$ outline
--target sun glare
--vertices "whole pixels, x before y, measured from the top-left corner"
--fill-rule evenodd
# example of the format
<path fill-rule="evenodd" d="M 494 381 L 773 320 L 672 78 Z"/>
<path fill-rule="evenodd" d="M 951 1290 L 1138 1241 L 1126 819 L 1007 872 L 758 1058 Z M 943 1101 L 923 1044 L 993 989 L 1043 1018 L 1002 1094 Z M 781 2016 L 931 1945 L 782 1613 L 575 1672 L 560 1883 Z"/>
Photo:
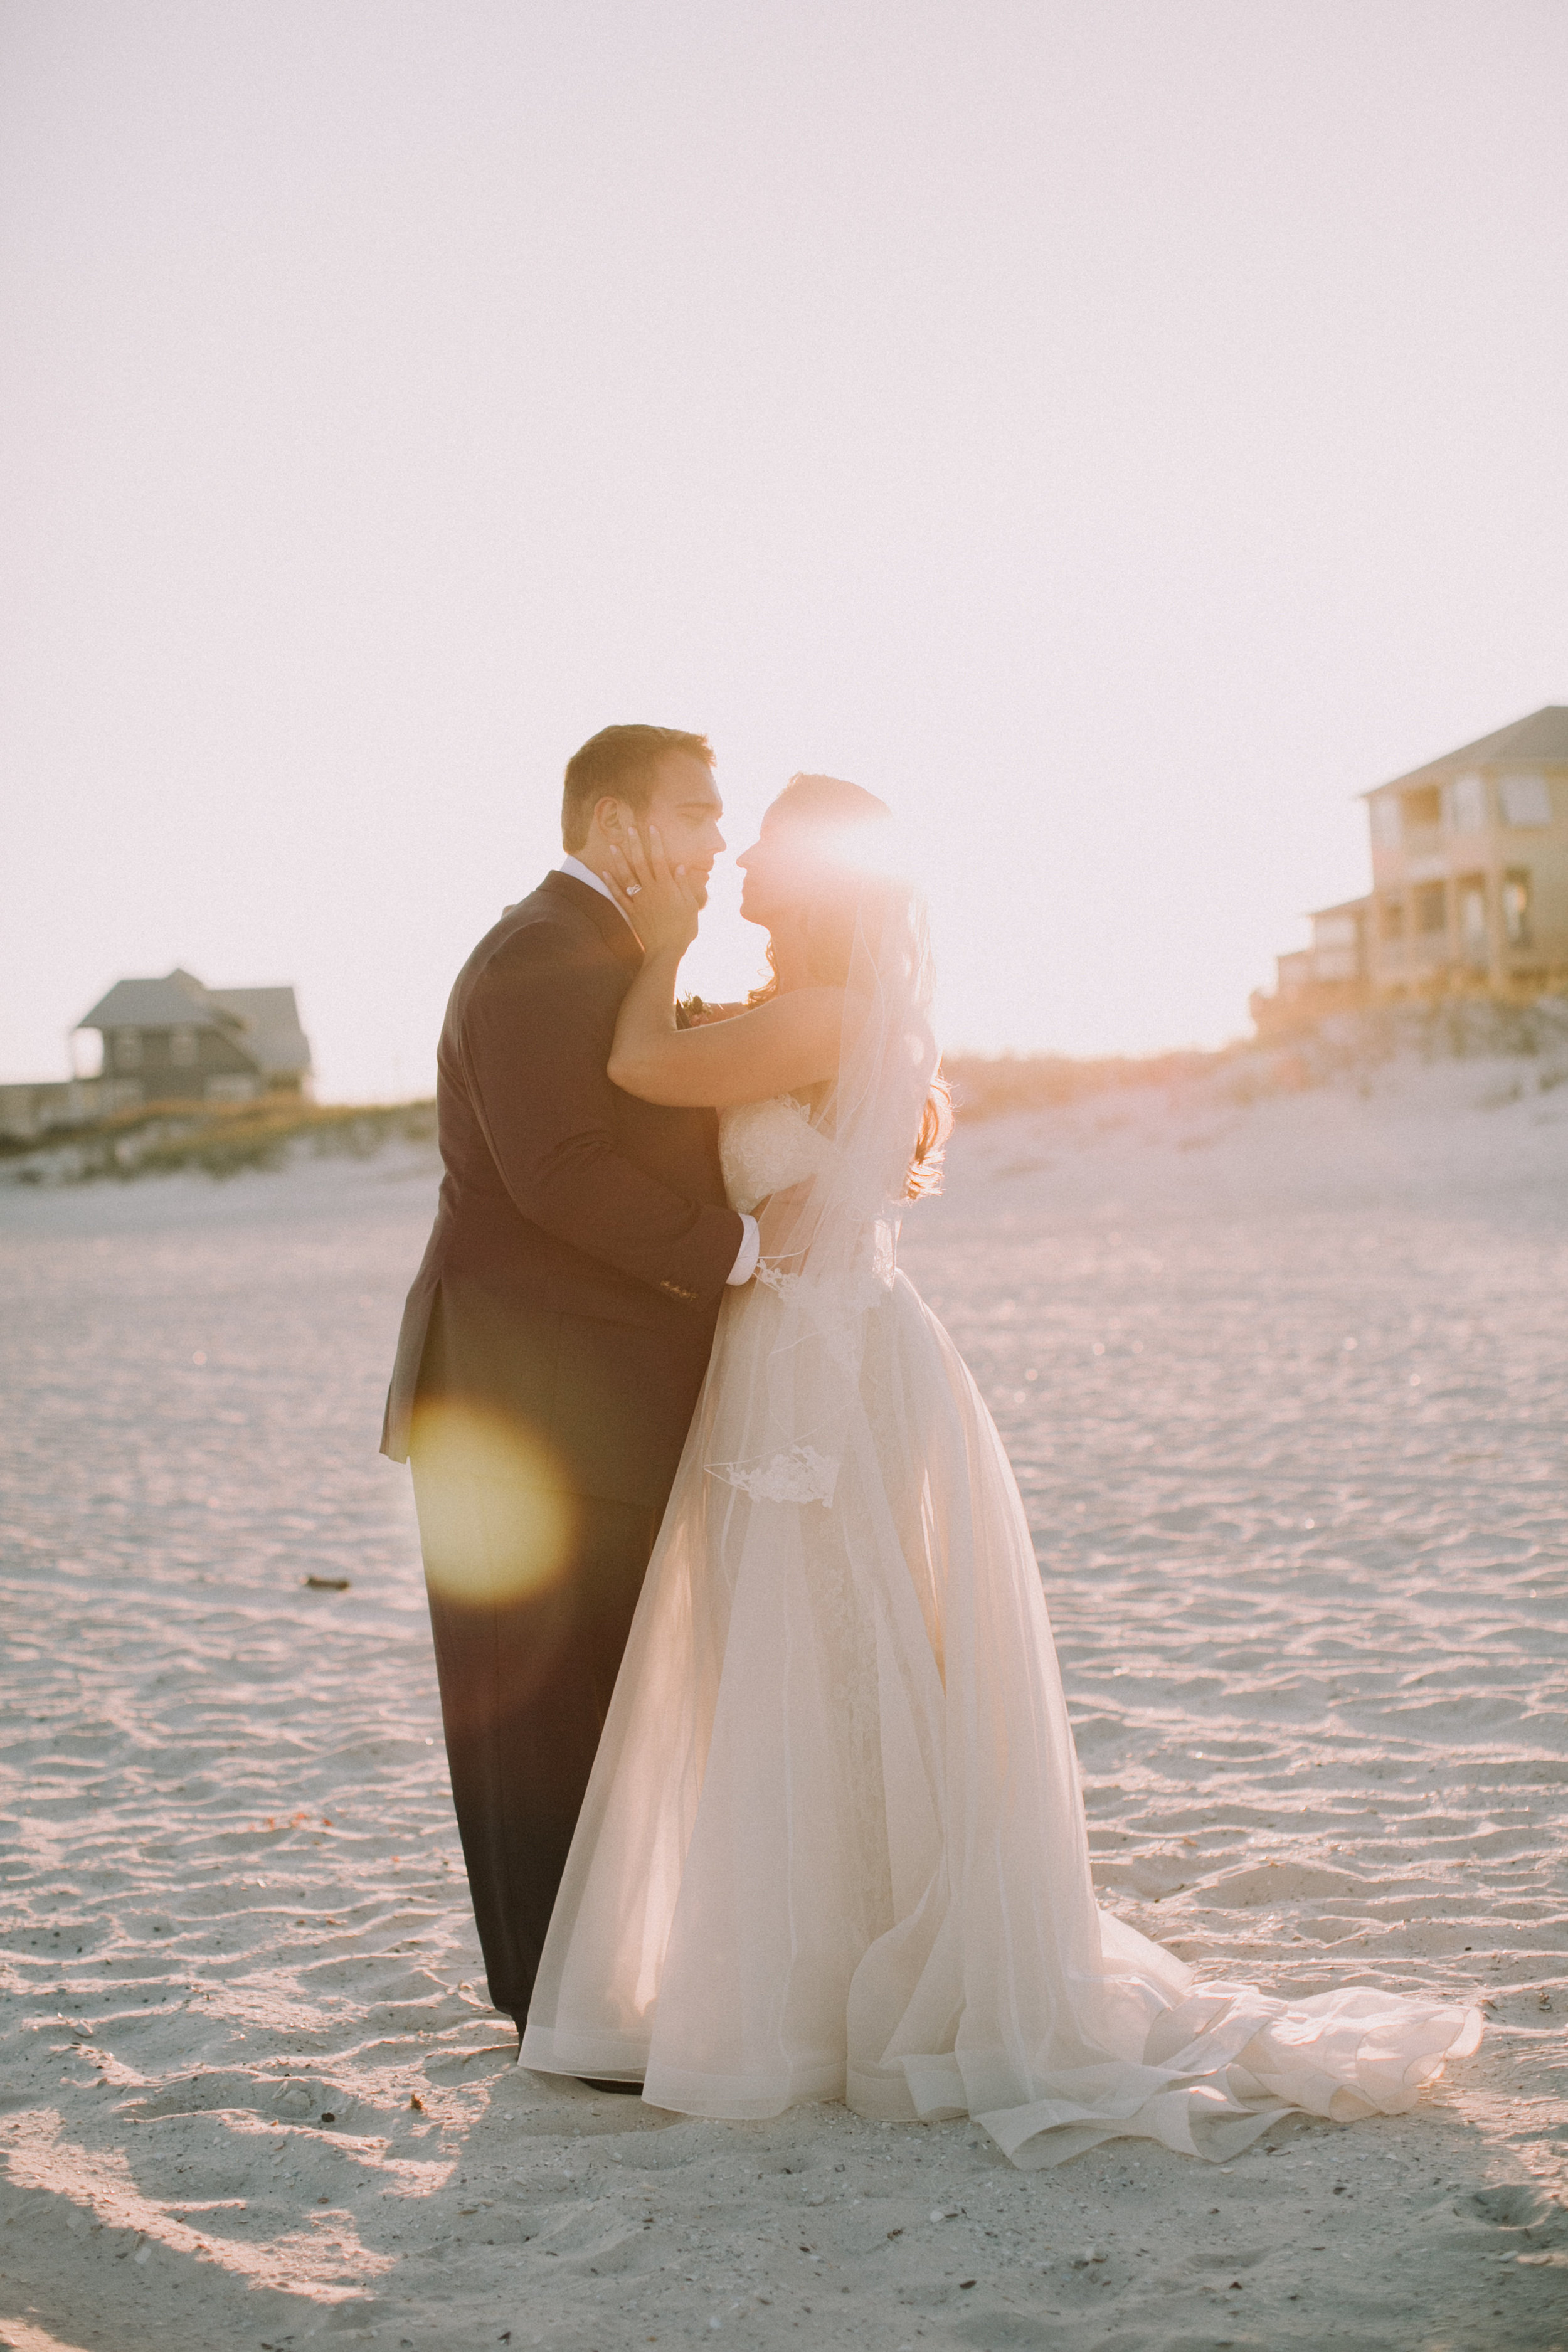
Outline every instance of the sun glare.
<path fill-rule="evenodd" d="M 826 862 L 872 879 L 907 882 L 912 880 L 907 844 L 895 822 L 885 819 L 873 819 L 863 823 L 823 827 L 813 845 Z"/>
<path fill-rule="evenodd" d="M 464 1406 L 424 1406 L 416 1416 L 413 1443 L 421 1535 L 427 1576 L 450 1600 L 489 1607 L 539 1592 L 558 1580 L 571 1555 L 574 1525 L 572 1497 L 558 1492 L 559 1474 L 547 1449 L 498 1416 Z"/>

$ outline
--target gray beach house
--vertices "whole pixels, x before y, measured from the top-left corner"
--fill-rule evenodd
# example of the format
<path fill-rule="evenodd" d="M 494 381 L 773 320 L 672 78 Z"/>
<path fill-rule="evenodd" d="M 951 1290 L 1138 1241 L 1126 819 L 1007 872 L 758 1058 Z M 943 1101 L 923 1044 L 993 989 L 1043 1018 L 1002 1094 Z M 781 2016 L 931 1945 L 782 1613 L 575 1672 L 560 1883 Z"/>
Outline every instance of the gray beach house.
<path fill-rule="evenodd" d="M 101 1076 L 0 1087 L 0 1136 L 27 1141 L 51 1129 L 142 1106 L 237 1102 L 275 1094 L 307 1095 L 312 1060 L 291 986 L 212 990 L 178 967 L 163 977 L 122 979 L 76 1024 L 77 1030 L 98 1031 L 103 1039 Z"/>
<path fill-rule="evenodd" d="M 238 1101 L 268 1093 L 307 1091 L 311 1058 L 291 986 L 212 990 L 178 967 L 163 978 L 120 980 L 77 1025 L 103 1036 L 103 1079 L 112 1084 L 115 1108 L 153 1101 Z"/>

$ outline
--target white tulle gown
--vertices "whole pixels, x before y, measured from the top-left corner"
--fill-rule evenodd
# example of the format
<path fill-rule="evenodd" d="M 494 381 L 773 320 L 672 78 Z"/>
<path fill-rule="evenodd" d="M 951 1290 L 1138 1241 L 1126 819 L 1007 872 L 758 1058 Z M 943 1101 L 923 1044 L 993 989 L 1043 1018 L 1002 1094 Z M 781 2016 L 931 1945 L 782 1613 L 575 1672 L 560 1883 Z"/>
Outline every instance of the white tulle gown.
<path fill-rule="evenodd" d="M 1195 1984 L 1186 1966 L 1096 1906 L 1076 1760 L 1035 1553 L 1016 1483 L 990 1415 L 952 1341 L 892 1262 L 892 1144 L 910 1135 L 910 1105 L 929 1071 L 920 951 L 911 974 L 907 926 L 901 962 L 881 937 L 875 1034 L 846 1039 L 847 1080 L 826 1106 L 774 1099 L 725 1114 L 721 1129 L 726 1182 L 736 1206 L 763 1210 L 763 1278 L 727 1297 L 705 1386 L 634 1625 L 542 1957 L 520 2059 L 542 2071 L 641 2080 L 649 2104 L 700 2116 L 765 2118 L 799 2101 L 844 2099 L 860 2115 L 892 2121 L 973 2116 L 1020 2166 L 1049 2164 L 1115 2135 L 1142 2136 L 1211 2159 L 1229 2158 L 1289 2107 L 1342 2119 L 1402 2109 L 1480 2033 L 1475 2011 L 1357 1988 L 1288 2004 L 1239 1984 Z"/>

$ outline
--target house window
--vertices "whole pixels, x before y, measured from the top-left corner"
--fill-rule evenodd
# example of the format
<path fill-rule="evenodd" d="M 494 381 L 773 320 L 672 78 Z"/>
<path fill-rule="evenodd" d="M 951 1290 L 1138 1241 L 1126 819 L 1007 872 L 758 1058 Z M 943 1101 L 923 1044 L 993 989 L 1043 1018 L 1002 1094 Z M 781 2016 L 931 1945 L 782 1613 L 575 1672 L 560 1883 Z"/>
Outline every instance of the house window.
<path fill-rule="evenodd" d="M 116 1032 L 113 1042 L 113 1060 L 116 1070 L 130 1071 L 140 1068 L 142 1057 L 142 1041 L 140 1032 L 127 1029 Z"/>
<path fill-rule="evenodd" d="M 1504 933 L 1510 948 L 1524 950 L 1532 946 L 1531 917 L 1531 878 L 1529 869 L 1510 869 L 1503 878 L 1501 899 Z"/>
<path fill-rule="evenodd" d="M 172 1065 L 182 1067 L 193 1067 L 198 1060 L 198 1043 L 195 1029 L 189 1027 L 177 1027 L 170 1033 L 170 1060 Z"/>
<path fill-rule="evenodd" d="M 1419 886 L 1415 894 L 1416 919 L 1416 928 L 1421 934 L 1427 936 L 1444 933 L 1447 929 L 1447 887 L 1444 882 L 1439 881 Z"/>
<path fill-rule="evenodd" d="M 1426 830 L 1436 830 L 1441 822 L 1442 798 L 1440 788 L 1434 785 L 1408 790 L 1401 795 L 1403 828 L 1405 834 Z"/>
<path fill-rule="evenodd" d="M 1502 777 L 1500 782 L 1500 793 L 1504 822 L 1510 826 L 1521 828 L 1551 825 L 1552 819 L 1552 803 L 1547 779 L 1542 775 L 1521 774 Z"/>
<path fill-rule="evenodd" d="M 1384 849 L 1398 849 L 1401 839 L 1400 815 L 1397 799 L 1392 793 L 1372 798 L 1369 803 L 1371 831 L 1373 846 Z"/>
<path fill-rule="evenodd" d="M 1458 924 L 1462 950 L 1468 962 L 1483 967 L 1489 961 L 1485 876 L 1471 875 L 1461 877 L 1458 886 Z"/>
<path fill-rule="evenodd" d="M 1484 831 L 1487 820 L 1485 780 L 1479 772 L 1470 772 L 1456 777 L 1449 790 L 1450 823 L 1454 831 L 1463 834 L 1472 834 Z"/>
<path fill-rule="evenodd" d="M 1405 935 L 1405 906 L 1403 898 L 1397 896 L 1390 896 L 1379 900 L 1379 920 L 1380 935 L 1384 943 L 1394 943 L 1402 940 Z"/>

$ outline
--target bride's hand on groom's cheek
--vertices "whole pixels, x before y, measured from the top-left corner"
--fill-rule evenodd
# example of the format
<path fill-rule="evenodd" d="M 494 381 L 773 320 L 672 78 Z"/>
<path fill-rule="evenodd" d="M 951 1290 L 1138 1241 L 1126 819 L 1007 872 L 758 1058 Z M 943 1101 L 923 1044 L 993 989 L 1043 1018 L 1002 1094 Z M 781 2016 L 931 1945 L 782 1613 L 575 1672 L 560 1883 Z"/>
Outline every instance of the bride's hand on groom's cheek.
<path fill-rule="evenodd" d="M 621 903 L 647 953 L 684 950 L 697 936 L 700 902 L 683 866 L 670 866 L 657 828 L 650 827 L 646 844 L 635 827 L 627 829 L 624 847 L 611 845 L 612 881 Z"/>

